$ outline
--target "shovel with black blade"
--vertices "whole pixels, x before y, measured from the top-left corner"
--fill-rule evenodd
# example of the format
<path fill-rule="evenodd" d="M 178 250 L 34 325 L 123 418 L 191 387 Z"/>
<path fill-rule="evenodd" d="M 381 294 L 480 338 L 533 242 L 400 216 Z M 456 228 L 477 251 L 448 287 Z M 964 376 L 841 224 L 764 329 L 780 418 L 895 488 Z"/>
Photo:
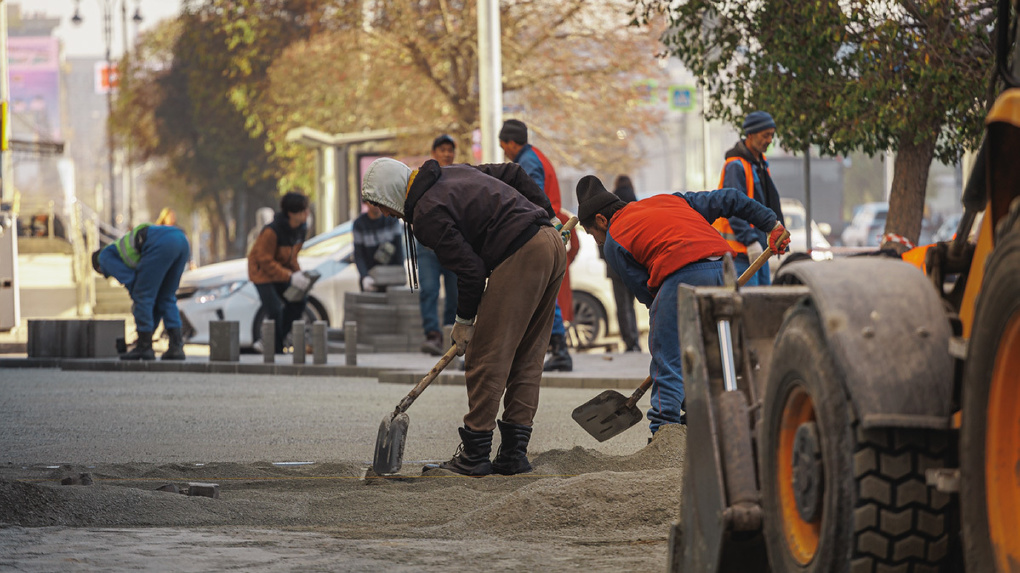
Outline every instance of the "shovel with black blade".
<path fill-rule="evenodd" d="M 400 470 L 409 422 L 409 417 L 405 412 L 415 400 L 436 377 L 456 356 L 456 347 L 454 344 L 429 372 L 396 407 L 394 411 L 385 415 L 379 428 L 372 469 L 378 475 L 393 474 Z"/>
<path fill-rule="evenodd" d="M 652 384 L 652 379 L 649 375 L 628 399 L 614 390 L 607 390 L 573 410 L 572 417 L 579 425 L 600 442 L 607 440 L 621 433 L 641 421 L 643 415 L 635 405 Z M 768 247 L 737 280 L 737 285 L 742 286 L 755 274 L 774 253 Z M 779 241 L 784 241 L 790 234 L 785 230 Z"/>
<path fill-rule="evenodd" d="M 580 426 L 601 443 L 621 433 L 639 422 L 644 415 L 635 405 L 652 384 L 652 377 L 648 376 L 628 399 L 615 390 L 607 390 L 573 410 L 572 417 Z"/>

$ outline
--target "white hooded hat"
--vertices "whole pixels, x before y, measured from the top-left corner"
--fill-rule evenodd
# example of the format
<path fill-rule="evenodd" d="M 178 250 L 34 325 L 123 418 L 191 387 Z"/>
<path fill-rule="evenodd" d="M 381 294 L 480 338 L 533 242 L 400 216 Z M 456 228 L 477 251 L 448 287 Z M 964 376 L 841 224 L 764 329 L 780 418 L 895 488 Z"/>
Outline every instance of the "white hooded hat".
<path fill-rule="evenodd" d="M 390 208 L 403 216 L 404 204 L 409 180 L 412 172 L 411 168 L 399 161 L 384 157 L 371 162 L 364 179 L 362 189 L 362 200 Z"/>

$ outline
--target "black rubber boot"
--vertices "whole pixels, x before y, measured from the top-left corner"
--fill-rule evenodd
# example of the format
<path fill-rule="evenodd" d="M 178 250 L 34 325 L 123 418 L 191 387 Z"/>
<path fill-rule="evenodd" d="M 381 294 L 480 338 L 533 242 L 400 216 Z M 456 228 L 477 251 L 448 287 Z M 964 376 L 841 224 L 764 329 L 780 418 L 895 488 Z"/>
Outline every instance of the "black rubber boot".
<path fill-rule="evenodd" d="M 503 475 L 514 475 L 532 471 L 532 467 L 527 457 L 527 448 L 532 432 L 532 427 L 514 424 L 498 420 L 497 422 L 502 441 L 496 455 L 492 462 L 492 472 Z"/>
<path fill-rule="evenodd" d="M 492 473 L 492 464 L 489 458 L 491 451 L 493 432 L 489 431 L 478 432 L 470 430 L 464 427 L 458 429 L 462 442 L 452 459 L 437 466 L 438 468 L 452 471 L 459 474 L 470 476 L 484 476 Z M 426 466 L 426 470 L 436 466 Z"/>
<path fill-rule="evenodd" d="M 155 360 L 155 355 L 152 346 L 152 332 L 137 332 L 138 338 L 133 349 L 126 353 L 120 355 L 120 360 Z"/>
<path fill-rule="evenodd" d="M 169 338 L 169 345 L 168 349 L 161 357 L 162 360 L 184 360 L 185 358 L 183 337 L 181 328 L 173 328 L 167 330 Z"/>
<path fill-rule="evenodd" d="M 557 371 L 568 372 L 572 371 L 572 359 L 568 351 L 568 347 L 564 335 L 551 335 L 550 343 L 552 356 L 544 364 L 543 371 Z"/>

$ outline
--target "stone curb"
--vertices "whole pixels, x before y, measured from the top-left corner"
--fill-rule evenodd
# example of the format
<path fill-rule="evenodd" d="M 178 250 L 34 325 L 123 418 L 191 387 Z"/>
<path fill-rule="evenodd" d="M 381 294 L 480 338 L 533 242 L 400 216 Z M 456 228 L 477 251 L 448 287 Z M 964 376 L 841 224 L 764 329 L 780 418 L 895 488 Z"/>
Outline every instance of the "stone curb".
<path fill-rule="evenodd" d="M 209 361 L 131 361 L 88 359 L 46 358 L 2 358 L 0 362 L 0 368 L 48 368 L 73 371 L 152 372 L 183 372 L 205 374 L 244 374 L 267 375 L 356 377 L 376 378 L 379 383 L 398 384 L 412 386 L 418 383 L 426 374 L 426 370 L 414 368 L 396 370 L 392 367 L 354 366 L 337 365 L 240 363 Z M 625 394 L 642 384 L 643 378 L 599 377 L 576 372 L 567 374 L 555 373 L 543 375 L 542 386 L 549 388 L 581 388 L 626 390 Z M 465 380 L 463 371 L 441 373 L 432 383 L 438 385 L 463 385 Z"/>

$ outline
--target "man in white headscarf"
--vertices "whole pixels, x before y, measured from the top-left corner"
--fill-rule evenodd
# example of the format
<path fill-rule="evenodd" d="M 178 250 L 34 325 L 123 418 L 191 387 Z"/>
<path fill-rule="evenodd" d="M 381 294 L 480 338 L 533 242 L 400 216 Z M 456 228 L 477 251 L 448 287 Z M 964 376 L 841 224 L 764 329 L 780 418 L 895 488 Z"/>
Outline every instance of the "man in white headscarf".
<path fill-rule="evenodd" d="M 442 266 L 456 273 L 459 294 L 453 336 L 459 354 L 464 356 L 469 410 L 460 429 L 461 446 L 452 459 L 437 466 L 464 475 L 480 476 L 492 473 L 510 475 L 532 471 L 526 454 L 538 401 L 544 356 L 550 335 L 556 298 L 566 267 L 566 252 L 561 235 L 549 222 L 554 215 L 549 199 L 519 165 L 513 163 L 473 166 L 460 164 L 443 167 L 431 159 L 415 171 L 395 160 L 382 157 L 369 166 L 363 185 L 362 200 L 376 205 L 389 215 L 402 217 L 420 243 L 434 250 Z M 498 425 L 502 442 L 495 458 L 490 461 L 493 432 Z M 502 419 L 496 420 L 502 398 L 504 409 Z M 409 254 L 414 267 L 415 254 Z"/>

